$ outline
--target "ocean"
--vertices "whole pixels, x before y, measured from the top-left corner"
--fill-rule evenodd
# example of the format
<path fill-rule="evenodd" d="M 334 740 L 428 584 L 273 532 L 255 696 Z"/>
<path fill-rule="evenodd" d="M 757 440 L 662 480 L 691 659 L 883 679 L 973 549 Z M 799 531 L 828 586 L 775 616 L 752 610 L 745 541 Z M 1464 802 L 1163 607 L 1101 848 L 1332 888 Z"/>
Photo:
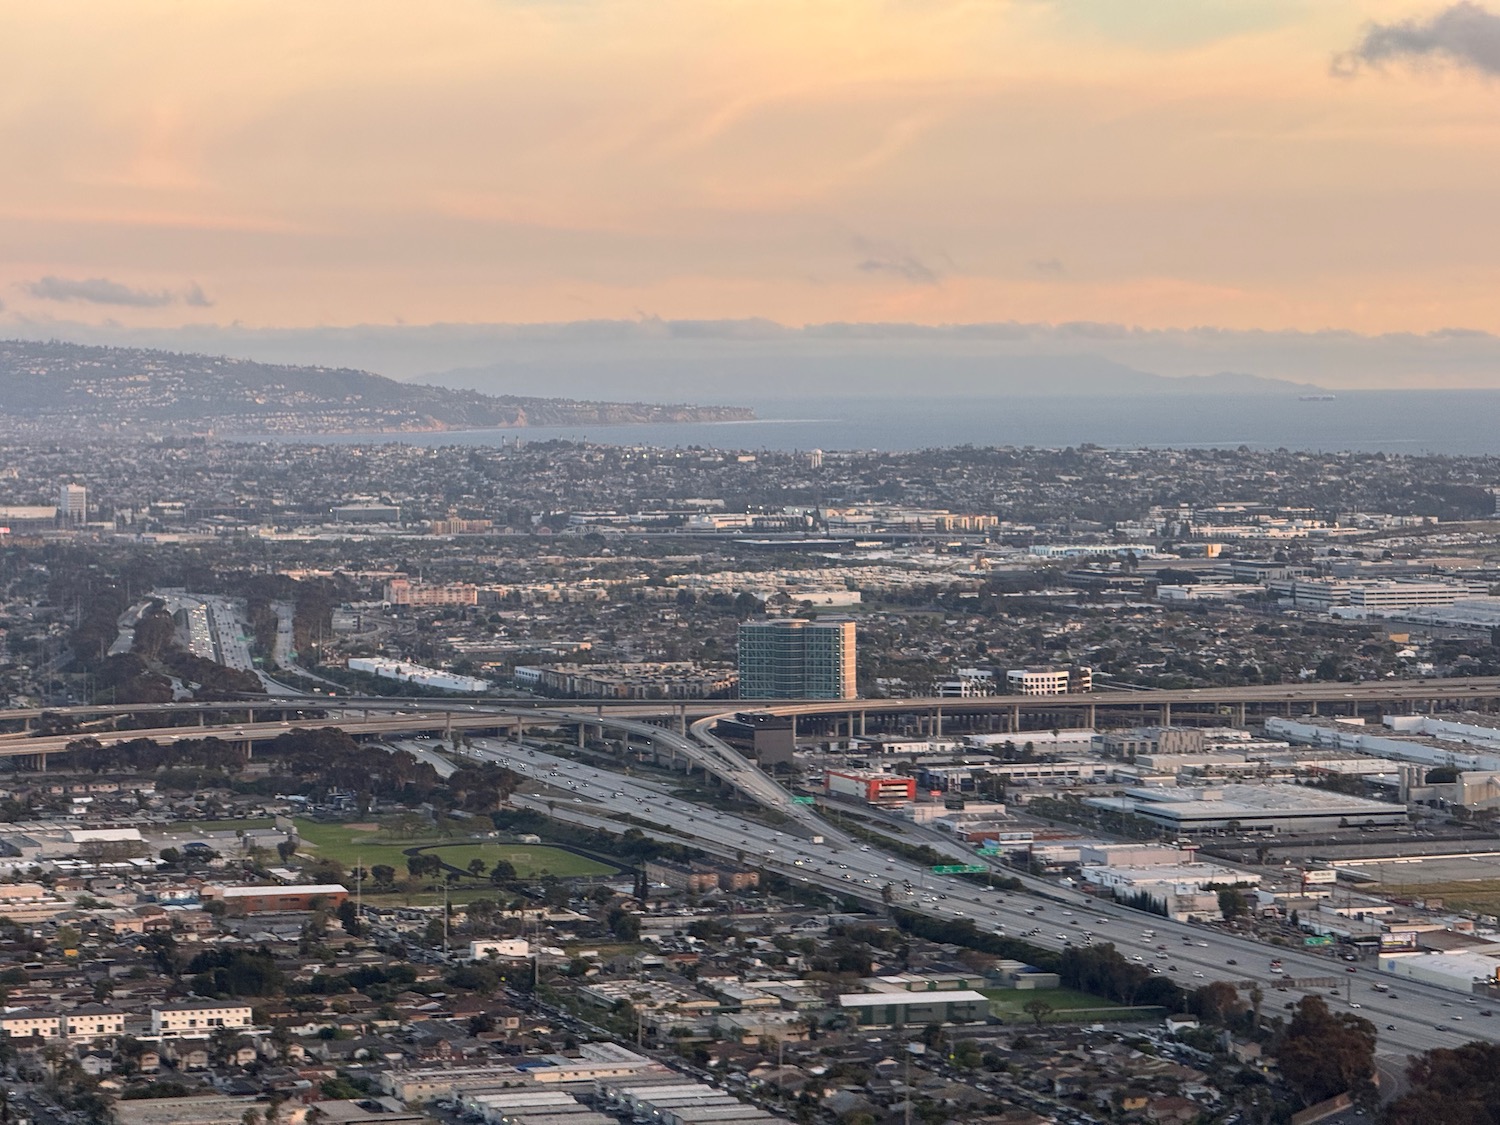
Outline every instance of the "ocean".
<path fill-rule="evenodd" d="M 1455 455 L 1500 455 L 1500 391 L 1340 391 L 1332 401 L 1304 401 L 1285 395 L 1174 395 L 1121 397 L 901 398 L 816 398 L 758 401 L 748 395 L 738 403 L 756 409 L 755 421 L 701 424 L 553 427 L 413 434 L 341 435 L 315 439 L 246 434 L 244 440 L 348 442 L 403 442 L 422 445 L 494 445 L 559 439 L 621 445 L 782 451 L 819 449 L 900 451 L 965 445 L 1061 447 L 1092 444 L 1110 447 L 1237 447 Z"/>

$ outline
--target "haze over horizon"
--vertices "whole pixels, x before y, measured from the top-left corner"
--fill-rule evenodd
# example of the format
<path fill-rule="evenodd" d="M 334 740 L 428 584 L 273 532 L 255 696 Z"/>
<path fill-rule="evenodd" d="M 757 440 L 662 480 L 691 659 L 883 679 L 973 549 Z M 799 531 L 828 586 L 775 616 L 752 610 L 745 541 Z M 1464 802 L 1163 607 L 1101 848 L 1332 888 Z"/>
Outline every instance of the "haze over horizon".
<path fill-rule="evenodd" d="M 1103 0 L 725 0 L 460 0 L 442 5 L 267 2 L 250 8 L 89 1 L 16 10 L 0 53 L 11 96 L 0 102 L 0 199 L 0 335 L 216 350 L 270 360 L 341 363 L 407 378 L 510 362 L 540 348 L 559 360 L 609 346 L 643 362 L 662 352 L 755 355 L 840 349 L 853 371 L 872 340 L 913 361 L 1078 357 L 1168 376 L 1237 372 L 1331 387 L 1500 387 L 1500 229 L 1491 216 L 1500 178 L 1500 8 L 1403 0 L 1157 0 L 1134 6 Z"/>

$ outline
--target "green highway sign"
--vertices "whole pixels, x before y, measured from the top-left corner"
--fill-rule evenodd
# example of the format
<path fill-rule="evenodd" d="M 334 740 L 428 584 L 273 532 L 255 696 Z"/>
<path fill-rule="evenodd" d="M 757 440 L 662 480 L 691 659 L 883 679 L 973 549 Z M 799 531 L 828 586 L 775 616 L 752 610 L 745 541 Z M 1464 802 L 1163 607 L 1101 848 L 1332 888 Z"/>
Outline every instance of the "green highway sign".
<path fill-rule="evenodd" d="M 1329 935 L 1312 935 L 1304 938 L 1304 946 L 1325 946 L 1333 944 L 1333 938 Z"/>
<path fill-rule="evenodd" d="M 814 805 L 816 802 L 816 798 L 812 796 L 794 796 L 792 799 L 794 803 L 806 805 Z"/>
<path fill-rule="evenodd" d="M 953 864 L 951 865 L 935 865 L 931 869 L 934 874 L 955 874 L 984 873 L 990 869 L 983 865 L 961 864 Z"/>

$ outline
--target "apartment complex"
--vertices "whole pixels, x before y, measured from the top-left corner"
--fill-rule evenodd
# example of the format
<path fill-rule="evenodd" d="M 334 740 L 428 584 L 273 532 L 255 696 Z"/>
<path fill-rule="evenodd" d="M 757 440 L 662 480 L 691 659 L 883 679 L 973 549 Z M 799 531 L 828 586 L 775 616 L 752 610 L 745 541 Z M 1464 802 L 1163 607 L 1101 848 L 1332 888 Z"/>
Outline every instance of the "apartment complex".
<path fill-rule="evenodd" d="M 422 606 L 435 607 L 458 606 L 472 606 L 477 604 L 477 587 L 471 584 L 459 583 L 440 585 L 430 585 L 415 583 L 403 577 L 389 579 L 385 588 L 385 601 L 393 606 Z"/>
<path fill-rule="evenodd" d="M 856 623 L 847 619 L 804 620 L 789 619 L 770 621 L 747 621 L 740 626 L 738 636 L 739 686 L 741 699 L 853 699 L 856 695 Z"/>

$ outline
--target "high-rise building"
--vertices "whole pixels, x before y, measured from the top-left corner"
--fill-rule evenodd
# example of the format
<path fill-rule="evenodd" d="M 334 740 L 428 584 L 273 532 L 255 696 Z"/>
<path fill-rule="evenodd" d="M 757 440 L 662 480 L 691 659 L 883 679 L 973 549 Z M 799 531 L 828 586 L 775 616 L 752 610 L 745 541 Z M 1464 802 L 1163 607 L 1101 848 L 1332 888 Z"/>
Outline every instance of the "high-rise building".
<path fill-rule="evenodd" d="M 802 620 L 790 619 L 770 621 L 747 621 L 740 626 L 738 638 L 739 690 L 741 699 L 853 699 L 856 694 L 856 642 L 855 621 L 844 619 Z"/>
<path fill-rule="evenodd" d="M 57 514 L 59 522 L 65 525 L 79 525 L 87 522 L 87 488 L 82 485 L 69 483 L 62 486 L 59 495 Z"/>

